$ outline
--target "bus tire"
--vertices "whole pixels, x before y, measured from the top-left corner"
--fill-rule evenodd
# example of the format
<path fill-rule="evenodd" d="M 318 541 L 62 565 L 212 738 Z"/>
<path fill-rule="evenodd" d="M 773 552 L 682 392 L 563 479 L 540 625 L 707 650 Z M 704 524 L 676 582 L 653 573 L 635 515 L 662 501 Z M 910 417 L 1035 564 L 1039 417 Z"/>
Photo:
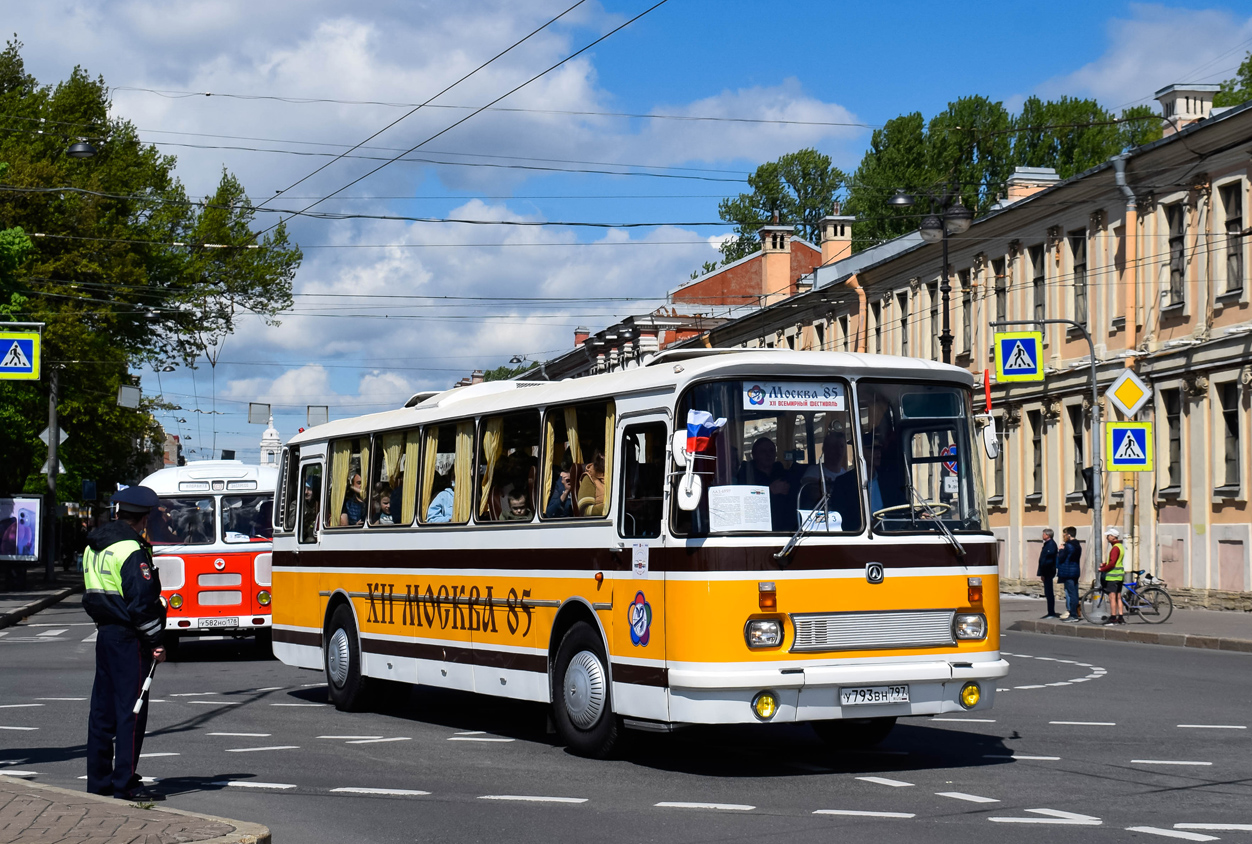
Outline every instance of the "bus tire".
<path fill-rule="evenodd" d="M 330 701 L 341 711 L 359 711 L 363 708 L 366 697 L 366 679 L 361 672 L 361 657 L 358 637 L 353 615 L 348 605 L 339 605 L 332 614 L 324 646 L 324 664 Z"/>
<path fill-rule="evenodd" d="M 882 742 L 892 730 L 897 720 L 894 716 L 875 718 L 847 719 L 812 722 L 812 728 L 823 741 L 837 749 L 858 750 L 871 748 Z"/>
<path fill-rule="evenodd" d="M 559 737 L 574 754 L 594 758 L 606 758 L 617 743 L 620 728 L 617 717 L 613 714 L 607 661 L 599 637 L 587 622 L 577 622 L 566 633 L 557 651 L 553 676 L 553 701 L 554 723 Z"/>

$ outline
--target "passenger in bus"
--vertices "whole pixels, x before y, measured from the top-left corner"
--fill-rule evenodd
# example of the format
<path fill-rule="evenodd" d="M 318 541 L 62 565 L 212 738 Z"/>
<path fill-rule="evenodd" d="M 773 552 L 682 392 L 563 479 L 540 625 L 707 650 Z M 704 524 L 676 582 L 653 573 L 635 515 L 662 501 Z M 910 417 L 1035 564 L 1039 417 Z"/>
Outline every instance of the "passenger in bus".
<path fill-rule="evenodd" d="M 147 526 L 147 537 L 152 544 L 180 544 L 181 536 L 177 531 L 169 513 L 169 506 L 163 502 L 153 511 Z"/>
<path fill-rule="evenodd" d="M 573 484 L 571 474 L 572 466 L 566 456 L 555 475 L 554 481 L 547 505 L 544 511 L 544 518 L 567 518 L 573 516 Z"/>
<path fill-rule="evenodd" d="M 455 472 L 450 469 L 448 485 L 434 497 L 427 510 L 425 521 L 429 523 L 449 523 L 453 520 L 454 506 Z"/>
<path fill-rule="evenodd" d="M 304 502 L 302 511 L 301 542 L 315 542 L 318 522 L 318 515 L 320 504 L 319 497 L 320 475 L 310 474 L 306 476 L 304 490 Z"/>
<path fill-rule="evenodd" d="M 251 535 L 256 539 L 272 540 L 273 534 L 273 499 L 266 499 L 260 505 L 257 510 Z"/>
<path fill-rule="evenodd" d="M 865 434 L 864 439 L 865 457 L 869 472 L 870 510 L 872 515 L 883 509 L 902 505 L 908 503 L 908 493 L 900 477 L 883 469 L 884 456 L 887 450 L 881 438 L 873 434 Z"/>
<path fill-rule="evenodd" d="M 832 429 L 826 433 L 823 444 L 822 461 L 807 468 L 802 478 L 802 483 L 817 482 L 820 486 L 821 478 L 819 474 L 819 470 L 825 474 L 825 481 L 828 485 L 841 475 L 848 472 L 846 433 L 842 430 Z"/>
<path fill-rule="evenodd" d="M 740 485 L 765 486 L 769 488 L 770 494 L 772 529 L 776 531 L 795 530 L 797 524 L 794 503 L 790 494 L 791 485 L 787 478 L 787 473 L 782 464 L 776 461 L 777 451 L 774 442 L 768 437 L 761 437 L 753 443 L 751 461 L 743 464 L 736 476 L 736 483 Z"/>
<path fill-rule="evenodd" d="M 392 500 L 390 487 L 384 483 L 380 483 L 375 486 L 372 511 L 375 515 L 374 520 L 376 524 L 385 525 L 391 525 L 395 524 L 391 509 Z"/>
<path fill-rule="evenodd" d="M 604 454 L 597 449 L 594 459 L 585 466 L 585 472 L 579 485 L 578 494 L 578 506 L 579 514 L 583 516 L 604 516 L 606 507 L 604 470 L 605 472 L 605 461 Z"/>
<path fill-rule="evenodd" d="M 365 510 L 365 503 L 362 490 L 362 475 L 358 472 L 352 472 L 349 494 L 345 498 L 339 521 L 339 526 L 350 526 L 363 524 Z"/>
<path fill-rule="evenodd" d="M 508 505 L 502 515 L 502 521 L 515 521 L 530 522 L 533 517 L 533 512 L 530 507 L 527 494 L 523 489 L 509 494 L 507 501 Z"/>

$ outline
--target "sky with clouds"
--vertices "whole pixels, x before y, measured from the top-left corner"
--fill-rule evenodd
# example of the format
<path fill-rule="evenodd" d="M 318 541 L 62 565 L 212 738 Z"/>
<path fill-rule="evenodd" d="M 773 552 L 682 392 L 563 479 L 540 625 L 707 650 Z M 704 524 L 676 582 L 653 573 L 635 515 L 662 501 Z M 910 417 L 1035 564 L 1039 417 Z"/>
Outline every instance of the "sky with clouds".
<path fill-rule="evenodd" d="M 425 140 L 419 150 L 317 206 L 322 212 L 508 223 L 501 225 L 361 219 L 292 219 L 288 226 L 306 256 L 295 282 L 295 306 L 276 328 L 246 318 L 220 351 L 217 366 L 143 376 L 145 394 L 161 394 L 184 409 L 161 418 L 202 459 L 214 445 L 255 460 L 261 427 L 247 424 L 247 402 L 270 402 L 284 438 L 304 424 L 307 404 L 328 405 L 332 419 L 399 406 L 417 390 L 445 388 L 472 369 L 499 366 L 515 355 L 546 358 L 570 348 L 575 325 L 600 328 L 632 313 L 648 312 L 716 251 L 718 200 L 739 192 L 757 164 L 806 146 L 816 147 L 849 172 L 859 162 L 872 128 L 907 110 L 932 115 L 958 96 L 983 93 L 1014 108 L 1028 96 L 1093 96 L 1110 109 L 1151 101 L 1153 91 L 1175 82 L 1215 82 L 1229 77 L 1252 45 L 1252 18 L 1245 7 L 1057 0 L 1047 6 L 996 3 L 766 4 L 726 0 L 672 0 L 460 125 L 427 140 L 649 8 L 656 0 L 588 0 L 362 147 L 294 187 L 290 186 L 464 76 L 577 2 L 369 0 L 352 4 L 317 0 L 45 0 L 7 8 L 4 28 L 21 39 L 28 70 L 43 82 L 54 83 L 79 64 L 112 86 L 115 113 L 134 122 L 144 140 L 178 157 L 178 175 L 192 196 L 211 192 L 224 166 L 240 177 L 254 201 L 278 212 L 305 207 Z M 647 224 L 629 229 L 552 225 L 563 222 Z"/>

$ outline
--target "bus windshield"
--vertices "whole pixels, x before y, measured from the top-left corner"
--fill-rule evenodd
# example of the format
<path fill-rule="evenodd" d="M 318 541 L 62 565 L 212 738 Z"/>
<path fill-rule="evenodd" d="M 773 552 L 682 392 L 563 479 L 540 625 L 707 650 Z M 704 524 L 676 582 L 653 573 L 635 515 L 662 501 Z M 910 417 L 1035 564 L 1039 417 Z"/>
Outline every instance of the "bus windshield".
<path fill-rule="evenodd" d="M 979 461 L 974 458 L 969 391 L 955 387 L 931 384 L 908 384 L 859 381 L 857 388 L 862 448 L 869 475 L 871 526 L 876 533 L 891 533 L 940 531 L 939 520 L 951 531 L 982 532 L 988 530 Z"/>
<path fill-rule="evenodd" d="M 228 495 L 221 498 L 223 540 L 227 543 L 242 543 L 264 541 L 271 541 L 273 536 L 272 514 L 273 498 L 271 494 L 254 494 L 250 495 Z"/>
<path fill-rule="evenodd" d="M 147 529 L 149 541 L 155 546 L 213 544 L 216 533 L 215 509 L 213 496 L 203 497 L 161 498 L 156 509 L 149 518 Z"/>

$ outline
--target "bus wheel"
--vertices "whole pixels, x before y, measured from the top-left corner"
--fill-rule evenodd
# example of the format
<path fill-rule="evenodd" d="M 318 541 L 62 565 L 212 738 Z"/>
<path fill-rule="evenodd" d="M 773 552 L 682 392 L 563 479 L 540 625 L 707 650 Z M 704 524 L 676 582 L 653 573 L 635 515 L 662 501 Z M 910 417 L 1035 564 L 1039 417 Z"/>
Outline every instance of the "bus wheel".
<path fill-rule="evenodd" d="M 892 730 L 896 722 L 896 717 L 881 717 L 883 718 L 849 719 L 811 722 L 813 729 L 822 740 L 836 748 L 854 750 L 871 748 L 882 742 Z"/>
<path fill-rule="evenodd" d="M 618 720 L 612 711 L 607 664 L 599 638 L 588 624 L 578 621 L 565 635 L 558 649 L 554 666 L 553 705 L 555 726 L 558 734 L 571 751 L 581 756 L 604 758 L 611 752 L 617 740 L 619 731 Z"/>
<path fill-rule="evenodd" d="M 345 605 L 340 605 L 332 615 L 324 650 L 325 675 L 327 679 L 329 698 L 336 708 L 342 711 L 359 711 L 364 705 L 366 678 L 362 676 L 358 638 L 352 611 Z"/>

